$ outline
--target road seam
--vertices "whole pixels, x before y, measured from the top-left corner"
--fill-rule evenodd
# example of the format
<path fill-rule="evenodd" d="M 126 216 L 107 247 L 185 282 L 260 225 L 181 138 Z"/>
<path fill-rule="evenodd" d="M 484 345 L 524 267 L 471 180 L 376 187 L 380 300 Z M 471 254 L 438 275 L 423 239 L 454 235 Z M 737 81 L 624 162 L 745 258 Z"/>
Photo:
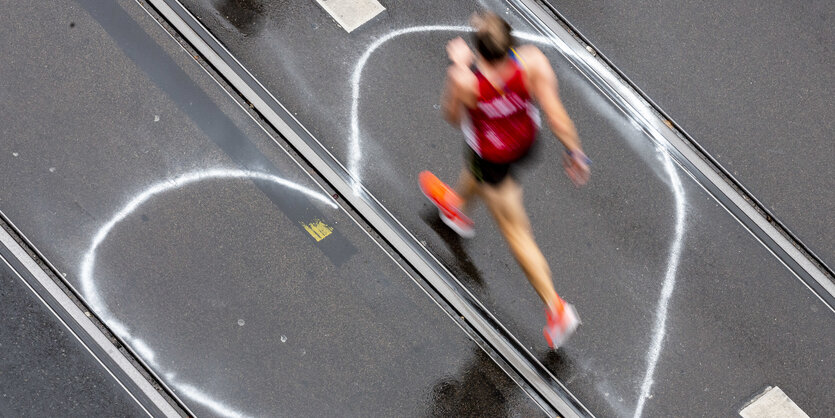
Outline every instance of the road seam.
<path fill-rule="evenodd" d="M 439 309 L 480 348 L 486 353 L 503 372 L 532 400 L 547 414 L 553 415 L 553 411 L 506 361 L 479 335 L 469 325 L 446 301 L 442 299 L 426 281 L 419 277 L 407 262 L 373 229 L 369 227 L 359 213 L 353 211 L 351 206 L 339 200 L 337 204 L 359 230 L 369 238 Z M 301 154 L 293 152 L 289 145 L 276 139 L 276 136 L 280 136 L 260 114 L 248 105 L 242 96 L 223 80 L 221 75 L 215 72 L 211 66 L 204 62 L 200 67 L 208 76 L 214 80 L 233 101 L 319 188 L 325 194 L 332 195 L 336 190 L 326 186 L 322 179 L 313 175 L 314 169 L 300 161 Z M 193 56 L 196 51 L 180 37 L 175 36 L 176 30 L 168 25 L 162 25 L 168 21 L 151 11 L 140 0 L 135 0 L 178 45 L 188 54 Z"/>
<path fill-rule="evenodd" d="M 0 243 L 11 255 L 11 260 L 0 254 L 0 260 L 4 261 L 27 287 L 69 331 L 97 361 L 141 407 L 150 416 L 180 417 L 180 415 L 145 377 L 72 300 L 5 229 L 0 228 Z M 99 356 L 102 352 L 108 356 L 111 364 L 119 368 L 130 381 L 134 387 L 140 390 L 141 394 L 134 393 L 104 362 Z M 149 412 L 147 402 L 137 398 L 143 396 L 158 410 Z M 87 343 L 95 343 L 101 350 L 94 350 Z M 46 294 L 41 293 L 34 287 L 39 286 Z M 45 298 L 50 298 L 56 303 L 49 303 Z M 60 315 L 57 310 L 63 311 L 66 315 Z M 78 333 L 84 333 L 88 338 L 84 338 Z M 73 322 L 77 326 L 72 326 L 69 321 Z M 20 265 L 14 265 L 15 259 Z M 33 278 L 36 283 L 29 283 Z"/>
<path fill-rule="evenodd" d="M 717 171 L 724 180 L 737 189 L 743 196 L 760 214 L 795 246 L 800 250 L 801 254 L 816 264 L 816 268 L 822 268 L 832 282 L 835 278 L 835 272 L 809 247 L 803 242 L 757 198 L 728 170 L 675 121 L 656 103 L 604 54 L 596 48 L 592 42 L 586 37 L 551 4 L 540 0 L 538 4 L 551 11 L 556 18 L 586 46 L 592 54 L 598 57 L 642 98 L 654 109 L 670 128 L 675 130 L 691 147 Z"/>
<path fill-rule="evenodd" d="M 186 40 L 282 135 L 377 231 L 426 281 L 446 302 L 450 304 L 491 347 L 499 353 L 533 389 L 563 416 L 592 416 L 589 411 L 430 253 L 420 245 L 419 241 L 349 173 L 343 165 L 305 129 L 261 83 L 177 0 L 147 0 L 178 32 Z M 191 25 L 199 29 L 204 36 L 199 35 Z M 221 57 L 215 48 L 228 58 Z M 231 65 L 241 70 L 240 75 Z M 310 138 L 312 144 L 303 138 Z"/>
<path fill-rule="evenodd" d="M 557 45 L 557 49 L 618 107 L 647 133 L 657 144 L 666 148 L 671 152 L 677 164 L 741 224 L 800 281 L 833 312 L 835 312 L 835 283 L 764 216 L 710 164 L 682 137 L 680 132 L 668 125 L 666 119 L 661 117 L 655 108 L 619 77 L 609 65 L 597 57 L 593 48 L 583 45 L 555 19 L 551 12 L 543 8 L 537 0 L 508 0 L 535 27 L 547 34 Z"/>

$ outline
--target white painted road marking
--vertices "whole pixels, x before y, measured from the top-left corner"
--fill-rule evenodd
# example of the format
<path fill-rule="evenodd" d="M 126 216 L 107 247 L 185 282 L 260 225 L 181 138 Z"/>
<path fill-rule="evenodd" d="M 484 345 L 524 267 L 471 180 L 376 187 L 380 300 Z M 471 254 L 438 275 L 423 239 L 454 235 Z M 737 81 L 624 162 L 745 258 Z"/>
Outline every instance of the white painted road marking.
<path fill-rule="evenodd" d="M 339 208 L 330 197 L 288 180 L 266 173 L 244 170 L 217 168 L 186 173 L 174 178 L 165 179 L 150 186 L 139 193 L 109 219 L 94 235 L 89 247 L 83 257 L 80 272 L 81 291 L 87 303 L 110 329 L 138 353 L 150 368 L 165 376 L 168 384 L 198 403 L 210 408 L 215 415 L 233 418 L 245 417 L 246 415 L 221 401 L 218 396 L 212 395 L 193 385 L 176 377 L 174 373 L 165 369 L 165 365 L 155 361 L 155 353 L 149 344 L 133 335 L 130 329 L 113 314 L 101 296 L 97 282 L 103 279 L 94 274 L 97 250 L 115 227 L 142 205 L 152 198 L 201 181 L 223 179 L 246 179 L 272 182 L 299 192 L 330 206 L 333 210 Z M 4 237 L 0 228 L 0 238 Z"/>
<path fill-rule="evenodd" d="M 675 234 L 673 238 L 659 301 L 656 307 L 654 324 L 650 348 L 647 354 L 647 367 L 642 384 L 633 418 L 640 418 L 654 381 L 654 373 L 659 359 L 665 336 L 668 306 L 675 286 L 677 270 L 681 256 L 685 227 L 685 205 L 683 185 L 669 153 L 661 148 L 657 148 L 670 180 L 676 204 L 676 215 Z M 438 26 L 432 25 L 404 28 L 393 31 L 378 39 L 369 46 L 358 62 L 353 72 L 352 79 L 351 133 L 348 171 L 357 181 L 353 186 L 355 194 L 359 195 L 361 191 L 359 164 L 362 157 L 360 139 L 358 109 L 362 72 L 372 53 L 385 43 L 396 37 L 406 34 L 440 31 L 452 31 L 471 32 L 472 28 L 465 26 Z M 570 47 L 564 43 L 553 44 L 549 41 L 561 41 L 561 38 L 551 38 L 513 31 L 515 37 L 529 41 L 555 46 L 561 51 L 571 51 Z M 640 129 L 640 125 L 632 117 L 633 124 Z"/>
<path fill-rule="evenodd" d="M 742 409 L 739 413 L 743 418 L 809 418 L 809 416 L 805 413 L 778 387 L 769 387 L 763 394 L 759 395 L 749 404 Z"/>
<path fill-rule="evenodd" d="M 380 3 L 375 0 L 316 0 L 349 34 L 352 31 L 377 15 L 385 9 Z"/>

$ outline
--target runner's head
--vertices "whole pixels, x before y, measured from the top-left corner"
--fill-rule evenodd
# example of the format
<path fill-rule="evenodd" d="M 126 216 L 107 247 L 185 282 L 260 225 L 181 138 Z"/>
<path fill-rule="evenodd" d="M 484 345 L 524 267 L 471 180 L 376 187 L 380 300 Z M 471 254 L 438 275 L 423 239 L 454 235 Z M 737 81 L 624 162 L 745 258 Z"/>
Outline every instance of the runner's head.
<path fill-rule="evenodd" d="M 483 12 L 473 16 L 472 21 L 475 30 L 473 39 L 476 46 L 476 50 L 483 59 L 489 63 L 495 63 L 500 61 L 507 57 L 509 49 L 514 46 L 514 41 L 511 35 L 511 27 L 506 21 L 494 13 L 490 12 Z"/>

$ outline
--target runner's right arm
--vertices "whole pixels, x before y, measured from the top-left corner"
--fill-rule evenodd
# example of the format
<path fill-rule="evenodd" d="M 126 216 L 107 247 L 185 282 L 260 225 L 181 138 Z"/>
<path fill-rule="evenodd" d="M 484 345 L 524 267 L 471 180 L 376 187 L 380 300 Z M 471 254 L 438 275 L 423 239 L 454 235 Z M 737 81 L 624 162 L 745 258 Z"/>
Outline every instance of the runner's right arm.
<path fill-rule="evenodd" d="M 476 79 L 469 67 L 474 59 L 473 53 L 462 38 L 458 37 L 450 41 L 446 48 L 448 56 L 452 63 L 448 68 L 444 90 L 441 101 L 443 116 L 448 122 L 455 126 L 459 126 L 460 124 L 464 107 L 473 107 L 476 98 L 475 87 Z"/>

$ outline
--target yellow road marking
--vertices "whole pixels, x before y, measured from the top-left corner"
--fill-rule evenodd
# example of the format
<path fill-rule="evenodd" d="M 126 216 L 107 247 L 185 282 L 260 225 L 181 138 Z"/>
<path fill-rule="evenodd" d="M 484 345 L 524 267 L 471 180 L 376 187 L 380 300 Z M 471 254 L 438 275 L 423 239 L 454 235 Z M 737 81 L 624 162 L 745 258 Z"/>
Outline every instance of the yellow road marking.
<path fill-rule="evenodd" d="M 308 224 L 301 223 L 302 225 L 307 232 L 318 242 L 322 240 L 328 236 L 333 232 L 333 227 L 328 226 L 322 221 L 316 218 L 314 221 Z"/>

